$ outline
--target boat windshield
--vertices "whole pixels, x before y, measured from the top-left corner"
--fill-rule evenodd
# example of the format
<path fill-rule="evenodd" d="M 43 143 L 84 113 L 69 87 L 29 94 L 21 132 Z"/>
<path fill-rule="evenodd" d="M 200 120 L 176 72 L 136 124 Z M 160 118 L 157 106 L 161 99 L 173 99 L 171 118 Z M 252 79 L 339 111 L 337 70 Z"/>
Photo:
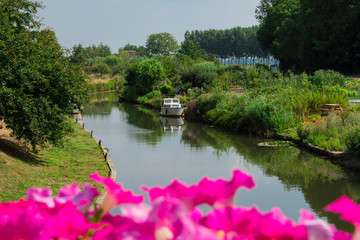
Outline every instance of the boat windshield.
<path fill-rule="evenodd" d="M 171 100 L 164 100 L 164 103 L 171 103 Z"/>
<path fill-rule="evenodd" d="M 179 103 L 179 100 L 178 99 L 174 99 L 173 102 L 174 103 Z"/>

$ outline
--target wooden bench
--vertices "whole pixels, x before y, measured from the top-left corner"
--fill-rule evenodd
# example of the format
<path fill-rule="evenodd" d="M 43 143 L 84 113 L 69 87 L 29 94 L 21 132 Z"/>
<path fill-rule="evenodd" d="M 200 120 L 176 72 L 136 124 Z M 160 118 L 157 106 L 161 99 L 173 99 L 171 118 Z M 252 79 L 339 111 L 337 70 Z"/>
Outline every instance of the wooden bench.
<path fill-rule="evenodd" d="M 330 112 L 335 111 L 343 111 L 343 107 L 342 109 L 341 104 L 324 104 L 324 107 L 321 109 L 320 110 L 322 115 L 326 115 Z"/>

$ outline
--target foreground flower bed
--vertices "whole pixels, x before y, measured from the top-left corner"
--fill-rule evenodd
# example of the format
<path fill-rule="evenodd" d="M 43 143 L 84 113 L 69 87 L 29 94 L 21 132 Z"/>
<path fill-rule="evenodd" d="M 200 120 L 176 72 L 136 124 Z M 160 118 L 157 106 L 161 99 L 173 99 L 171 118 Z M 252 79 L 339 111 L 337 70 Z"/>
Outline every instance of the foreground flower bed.
<path fill-rule="evenodd" d="M 320 219 L 316 219 L 315 215 L 306 210 L 300 210 L 301 216 L 297 223 L 283 215 L 280 209 L 274 208 L 268 212 L 261 212 L 256 208 L 234 207 L 234 197 L 238 188 L 243 187 L 251 190 L 255 185 L 252 177 L 236 169 L 231 180 L 203 178 L 198 184 L 188 186 L 176 180 L 165 187 L 141 187 L 149 196 L 150 204 L 145 204 L 143 196 L 134 194 L 130 191 L 124 190 L 121 185 L 108 178 L 103 178 L 96 173 L 92 174 L 90 178 L 104 185 L 106 190 L 105 198 L 100 206 L 93 204 L 100 192 L 86 183 L 81 190 L 76 184 L 62 188 L 57 196 L 53 196 L 50 188 L 29 188 L 27 195 L 27 200 L 0 204 L 0 240 L 7 240 L 92 239 L 157 240 L 179 239 L 183 240 L 193 239 L 200 240 L 274 240 L 278 239 L 285 240 L 333 240 L 359 240 L 360 214 L 360 207 L 346 197 L 342 197 L 324 209 L 341 214 L 342 219 L 355 224 L 355 234 L 351 234 L 339 231 L 335 227 Z M 203 204 L 212 205 L 212 210 L 205 215 L 197 207 Z M 117 206 L 121 207 L 121 215 L 111 215 L 108 211 Z"/>

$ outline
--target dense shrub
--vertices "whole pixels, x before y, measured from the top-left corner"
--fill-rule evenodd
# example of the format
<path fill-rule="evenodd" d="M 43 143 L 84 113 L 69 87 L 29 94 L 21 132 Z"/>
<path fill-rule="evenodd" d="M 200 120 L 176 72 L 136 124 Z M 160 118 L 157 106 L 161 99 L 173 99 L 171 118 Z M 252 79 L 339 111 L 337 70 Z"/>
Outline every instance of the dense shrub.
<path fill-rule="evenodd" d="M 215 80 L 216 76 L 216 67 L 214 63 L 210 62 L 201 62 L 203 63 L 198 63 L 193 65 L 193 66 L 188 67 L 181 75 L 183 83 L 187 83 L 188 82 L 192 83 L 193 88 L 194 87 L 202 87 L 205 85 L 203 84 L 209 85 Z"/>
<path fill-rule="evenodd" d="M 349 155 L 358 159 L 360 159 L 360 127 L 355 127 L 357 128 L 354 128 L 346 134 L 346 151 Z"/>
<path fill-rule="evenodd" d="M 112 55 L 108 55 L 110 56 L 105 57 L 103 61 L 109 66 L 114 66 L 120 63 L 124 63 L 124 60 L 121 58 L 117 56 Z"/>
<path fill-rule="evenodd" d="M 335 85 L 341 86 L 345 86 L 345 80 L 344 76 L 338 73 L 331 70 L 319 70 L 315 72 L 314 75 L 309 77 L 308 79 L 311 84 L 315 86 L 319 89 L 323 89 L 326 86 L 337 86 Z"/>
<path fill-rule="evenodd" d="M 133 64 L 131 64 L 127 70 L 127 75 L 126 79 L 129 85 L 135 86 L 138 96 L 145 95 L 153 90 L 157 84 L 161 82 L 165 77 L 165 73 L 162 63 L 152 58 Z"/>
<path fill-rule="evenodd" d="M 154 107 L 160 107 L 162 102 L 162 93 L 160 90 L 156 90 L 156 91 L 151 92 L 143 96 L 137 98 L 137 101 L 145 105 L 148 105 Z"/>
<path fill-rule="evenodd" d="M 167 95 L 171 92 L 169 91 L 172 91 L 172 87 L 166 84 L 164 84 L 164 85 L 160 87 L 160 90 L 162 94 Z"/>

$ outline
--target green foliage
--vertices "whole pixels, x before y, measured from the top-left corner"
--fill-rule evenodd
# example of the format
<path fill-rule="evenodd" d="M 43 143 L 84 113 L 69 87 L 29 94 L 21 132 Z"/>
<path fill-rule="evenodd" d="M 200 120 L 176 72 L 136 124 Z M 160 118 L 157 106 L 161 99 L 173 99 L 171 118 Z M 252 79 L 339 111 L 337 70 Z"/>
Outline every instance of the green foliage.
<path fill-rule="evenodd" d="M 121 97 L 129 101 L 133 101 L 138 98 L 137 90 L 135 85 L 127 85 L 129 86 L 125 86 L 122 90 L 122 92 L 120 92 L 120 97 Z"/>
<path fill-rule="evenodd" d="M 349 132 L 348 133 L 346 137 L 346 152 L 351 156 L 357 158 L 355 159 L 360 159 L 360 128 L 359 126 L 353 129 Z"/>
<path fill-rule="evenodd" d="M 274 132 L 280 133 L 289 128 L 293 127 L 295 123 L 295 119 L 294 115 L 290 110 L 278 105 L 274 102 L 268 100 L 263 97 L 259 97 L 253 100 L 249 95 L 245 95 L 237 97 L 231 94 L 227 94 L 218 92 L 214 94 L 205 94 L 200 96 L 196 102 L 196 105 L 192 107 L 191 112 L 197 112 L 203 117 L 205 121 L 223 128 L 239 131 L 247 130 L 261 133 Z"/>
<path fill-rule="evenodd" d="M 136 89 L 136 93 L 140 96 L 144 95 L 153 90 L 157 84 L 161 82 L 165 78 L 165 74 L 164 69 L 161 63 L 155 59 L 151 58 L 135 64 L 131 64 L 127 70 L 127 75 L 126 79 L 129 85 L 133 85 Z"/>
<path fill-rule="evenodd" d="M 106 63 L 102 62 L 98 62 L 94 63 L 91 67 L 91 72 L 95 73 L 99 73 L 101 77 L 103 74 L 110 73 L 111 71 L 111 69 Z"/>
<path fill-rule="evenodd" d="M 120 83 L 119 80 L 115 79 L 112 79 L 105 83 L 104 82 L 100 82 L 95 84 L 88 84 L 88 92 L 94 93 L 97 92 L 106 91 L 115 90 L 119 87 Z"/>
<path fill-rule="evenodd" d="M 162 92 L 158 90 L 151 92 L 143 96 L 137 98 L 137 101 L 145 105 L 148 105 L 154 107 L 161 107 L 162 99 Z"/>
<path fill-rule="evenodd" d="M 109 66 L 111 67 L 121 63 L 124 63 L 124 60 L 121 58 L 117 56 L 111 55 L 109 55 L 105 57 L 103 61 Z"/>
<path fill-rule="evenodd" d="M 295 122 L 294 114 L 289 110 L 280 105 L 278 105 L 274 102 L 270 101 L 263 97 L 258 98 L 250 101 L 248 104 L 246 111 L 247 119 L 249 122 L 249 126 L 253 129 L 262 132 L 275 132 L 280 133 L 289 128 L 293 126 Z"/>
<path fill-rule="evenodd" d="M 187 41 L 192 41 L 208 53 L 214 54 L 223 57 L 239 57 L 250 56 L 267 57 L 268 53 L 262 50 L 256 36 L 258 29 L 257 25 L 252 27 L 245 28 L 237 27 L 233 28 L 224 30 L 217 30 L 213 29 L 202 31 L 186 31 L 185 36 L 185 44 L 183 51 L 188 53 L 187 49 L 194 50 L 196 46 L 193 46 L 193 44 L 188 44 Z"/>
<path fill-rule="evenodd" d="M 181 45 L 179 52 L 179 54 L 182 54 L 190 57 L 194 60 L 198 58 L 202 58 L 205 57 L 206 53 L 205 50 L 202 49 L 201 50 L 199 45 L 190 40 L 185 40 Z"/>
<path fill-rule="evenodd" d="M 78 66 L 71 65 L 64 56 L 64 52 L 58 43 L 54 32 L 48 29 L 40 30 L 39 24 L 35 19 L 35 15 L 40 4 L 25 0 L 6 1 L 0 1 L 0 117 L 13 132 L 14 136 L 19 139 L 23 139 L 31 144 L 34 151 L 37 144 L 52 143 L 57 145 L 70 129 L 69 125 L 64 116 L 73 108 L 73 104 L 82 105 L 86 95 L 85 77 Z"/>
<path fill-rule="evenodd" d="M 202 87 L 205 85 L 210 85 L 215 80 L 216 76 L 216 67 L 214 63 L 210 62 L 204 62 L 202 63 L 194 64 L 194 65 L 187 68 L 182 74 L 182 81 L 185 83 L 189 82 L 195 87 Z"/>
<path fill-rule="evenodd" d="M 164 85 L 160 87 L 160 90 L 162 94 L 167 95 L 171 92 L 169 91 L 172 91 L 172 87 L 166 84 L 164 84 Z"/>
<path fill-rule="evenodd" d="M 260 24 L 258 34 L 258 38 L 263 48 L 269 50 L 275 58 L 279 59 L 281 64 L 281 69 L 291 69 L 299 72 L 304 71 L 309 72 L 313 72 L 319 69 L 332 69 L 344 73 L 358 73 L 360 70 L 359 60 L 360 40 L 358 33 L 360 29 L 360 24 L 353 24 L 358 22 L 360 14 L 360 3 L 356 1 L 318 0 L 319 1 L 307 0 L 287 0 L 283 1 L 273 0 L 261 0 L 256 12 Z"/>
<path fill-rule="evenodd" d="M 84 47 L 80 44 L 73 47 L 71 56 L 70 57 L 70 62 L 75 63 L 83 63 L 89 59 L 92 59 L 98 57 L 106 57 L 112 54 L 109 46 L 108 46 L 101 43 L 97 46 L 93 45 L 92 46 Z"/>
<path fill-rule="evenodd" d="M 329 70 L 325 71 L 323 70 L 319 70 L 315 72 L 314 75 L 309 77 L 308 79 L 310 83 L 318 88 L 318 89 L 322 89 L 326 86 L 339 86 L 344 87 L 345 85 L 345 80 L 344 76 L 336 72 Z"/>
<path fill-rule="evenodd" d="M 164 32 L 165 33 L 152 34 L 149 36 L 146 42 L 146 49 L 149 56 L 153 56 L 157 54 L 166 55 L 170 55 L 176 53 L 178 49 L 178 44 L 175 38 L 171 34 Z"/>

